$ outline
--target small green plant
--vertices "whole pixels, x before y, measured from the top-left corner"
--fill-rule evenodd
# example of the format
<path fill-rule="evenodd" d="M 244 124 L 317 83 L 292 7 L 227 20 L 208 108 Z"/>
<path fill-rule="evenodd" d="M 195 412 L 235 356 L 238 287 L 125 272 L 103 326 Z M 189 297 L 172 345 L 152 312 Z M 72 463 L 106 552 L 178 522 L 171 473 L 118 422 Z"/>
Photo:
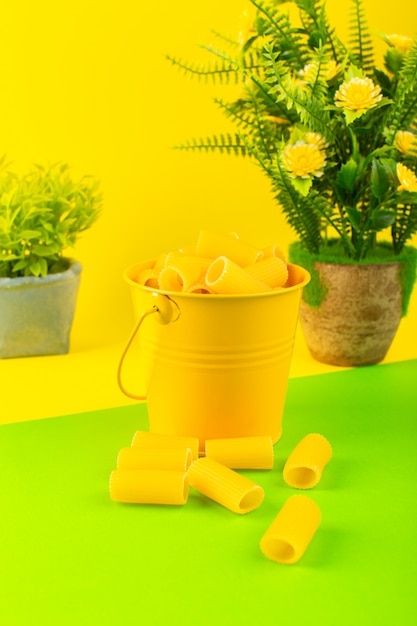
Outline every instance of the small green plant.
<path fill-rule="evenodd" d="M 70 177 L 68 164 L 56 164 L 49 167 L 35 165 L 33 170 L 21 177 L 7 170 L 3 158 L 1 162 L 0 179 L 0 277 L 40 276 L 63 271 L 68 267 L 68 262 L 63 255 L 63 249 L 74 246 L 80 234 L 91 226 L 97 218 L 101 210 L 102 198 L 97 180 L 87 176 L 75 181 Z"/>
<path fill-rule="evenodd" d="M 374 48 L 366 19 L 362 0 L 352 0 L 349 45 L 342 42 L 329 22 L 323 0 L 292 0 L 298 12 L 296 20 L 284 11 L 282 0 L 249 0 L 253 13 L 229 52 L 206 47 L 215 58 L 206 64 L 187 63 L 173 57 L 167 58 L 184 73 L 219 84 L 239 82 L 243 87 L 239 97 L 232 102 L 216 99 L 216 103 L 236 127 L 236 132 L 186 142 L 177 148 L 198 151 L 217 151 L 252 157 L 271 182 L 272 191 L 287 220 L 305 249 L 319 255 L 334 244 L 342 248 L 345 257 L 357 261 L 376 254 L 379 233 L 388 234 L 393 256 L 399 255 L 406 244 L 417 231 L 417 126 L 417 40 L 399 35 L 380 35 L 387 46 L 381 69 L 374 61 Z"/>

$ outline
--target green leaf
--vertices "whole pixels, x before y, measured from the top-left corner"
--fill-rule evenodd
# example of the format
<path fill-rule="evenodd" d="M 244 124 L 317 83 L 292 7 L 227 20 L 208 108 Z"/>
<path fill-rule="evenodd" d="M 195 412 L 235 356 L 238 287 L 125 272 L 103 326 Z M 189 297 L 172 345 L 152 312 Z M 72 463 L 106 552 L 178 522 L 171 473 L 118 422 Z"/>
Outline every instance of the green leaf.
<path fill-rule="evenodd" d="M 361 219 L 361 214 L 359 210 L 353 207 L 347 207 L 346 209 L 350 223 L 351 223 L 354 230 L 359 231 L 360 227 Z"/>
<path fill-rule="evenodd" d="M 389 92 L 392 88 L 392 82 L 387 74 L 384 72 L 375 68 L 374 71 L 375 76 L 379 84 L 385 91 Z"/>
<path fill-rule="evenodd" d="M 38 261 L 40 268 L 40 272 L 41 276 L 46 276 L 48 272 L 48 264 L 45 258 L 39 258 Z"/>
<path fill-rule="evenodd" d="M 387 68 L 391 73 L 395 75 L 399 73 L 402 67 L 404 59 L 404 53 L 397 48 L 393 47 L 388 49 L 385 55 L 384 60 Z"/>
<path fill-rule="evenodd" d="M 391 177 L 389 168 L 375 159 L 372 161 L 371 172 L 371 189 L 374 196 L 380 199 L 388 190 L 390 185 L 390 181 Z"/>
<path fill-rule="evenodd" d="M 40 265 L 39 262 L 35 261 L 36 262 L 31 263 L 29 267 L 30 272 L 35 276 L 39 276 L 41 271 Z"/>
<path fill-rule="evenodd" d="M 312 179 L 310 178 L 304 179 L 306 178 L 291 178 L 291 182 L 295 189 L 303 196 L 307 196 L 310 189 L 312 185 Z"/>
<path fill-rule="evenodd" d="M 33 253 L 41 257 L 46 257 L 55 255 L 59 251 L 60 247 L 58 244 L 53 244 L 49 245 L 34 245 L 31 249 Z"/>
<path fill-rule="evenodd" d="M 21 239 L 27 239 L 38 238 L 41 236 L 41 232 L 38 230 L 36 230 L 27 229 L 22 231 L 21 230 L 20 235 Z"/>
<path fill-rule="evenodd" d="M 0 232 L 8 232 L 9 230 L 9 225 L 7 220 L 2 216 L 0 216 Z"/>
<path fill-rule="evenodd" d="M 343 112 L 345 116 L 346 122 L 348 125 L 352 124 L 354 121 L 366 113 L 366 111 L 352 111 L 349 109 L 345 108 L 344 107 Z"/>
<path fill-rule="evenodd" d="M 340 187 L 350 193 L 352 193 L 354 189 L 356 177 L 358 169 L 358 165 L 352 158 L 348 162 L 342 165 L 337 175 L 337 182 Z"/>
<path fill-rule="evenodd" d="M 21 259 L 15 264 L 14 265 L 12 269 L 13 272 L 17 272 L 21 270 L 26 268 L 28 263 L 26 259 Z"/>
<path fill-rule="evenodd" d="M 375 212 L 372 217 L 372 228 L 375 230 L 382 230 L 390 226 L 395 223 L 396 217 L 396 211 L 387 209 L 382 209 Z"/>

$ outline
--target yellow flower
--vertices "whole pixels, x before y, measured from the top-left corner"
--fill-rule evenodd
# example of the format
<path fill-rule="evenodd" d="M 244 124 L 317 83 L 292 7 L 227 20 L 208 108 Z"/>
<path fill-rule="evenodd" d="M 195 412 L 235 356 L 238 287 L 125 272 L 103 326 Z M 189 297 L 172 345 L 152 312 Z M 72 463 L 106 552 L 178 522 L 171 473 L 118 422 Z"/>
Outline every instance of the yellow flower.
<path fill-rule="evenodd" d="M 417 192 L 417 178 L 414 172 L 407 167 L 401 163 L 397 163 L 397 169 L 396 167 L 397 174 L 400 184 L 397 189 L 399 191 L 404 191 Z"/>
<path fill-rule="evenodd" d="M 404 53 L 408 52 L 414 45 L 414 40 L 409 37 L 397 34 L 386 35 L 386 38 L 391 46 L 396 48 Z"/>
<path fill-rule="evenodd" d="M 342 67 L 333 60 L 329 60 L 327 64 L 324 66 L 322 75 L 325 81 L 330 82 L 340 71 Z M 306 65 L 304 67 L 300 72 L 301 77 L 308 82 L 314 80 L 316 76 L 318 64 L 314 62 Z"/>
<path fill-rule="evenodd" d="M 395 138 L 395 144 L 396 148 L 404 154 L 407 154 L 414 150 L 417 150 L 417 138 L 415 134 L 411 132 L 407 131 L 397 131 Z"/>
<path fill-rule="evenodd" d="M 290 144 L 286 146 L 283 152 L 283 163 L 292 178 L 309 178 L 313 176 L 319 177 L 323 175 L 323 169 L 326 163 L 324 153 L 320 150 L 316 144 L 299 141 L 294 144 Z"/>
<path fill-rule="evenodd" d="M 315 145 L 321 150 L 323 150 L 329 146 L 328 142 L 325 139 L 321 134 L 312 132 L 308 132 L 307 134 L 306 132 L 305 139 L 306 143 Z"/>
<path fill-rule="evenodd" d="M 374 107 L 382 98 L 381 89 L 369 78 L 352 77 L 349 81 L 342 84 L 335 95 L 335 104 L 339 107 L 362 113 Z"/>

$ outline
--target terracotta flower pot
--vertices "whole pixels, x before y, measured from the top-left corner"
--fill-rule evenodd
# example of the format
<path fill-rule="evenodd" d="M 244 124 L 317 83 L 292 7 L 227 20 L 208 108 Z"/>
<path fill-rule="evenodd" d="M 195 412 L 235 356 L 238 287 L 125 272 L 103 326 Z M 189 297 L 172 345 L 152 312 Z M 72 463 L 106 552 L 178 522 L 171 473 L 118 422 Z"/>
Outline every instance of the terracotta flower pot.
<path fill-rule="evenodd" d="M 415 253 L 410 255 L 412 260 L 375 263 L 331 263 L 314 260 L 308 268 L 313 275 L 312 281 L 314 293 L 305 293 L 300 307 L 300 325 L 312 356 L 318 361 L 339 366 L 359 366 L 376 364 L 384 359 L 391 345 L 403 316 L 406 312 L 408 301 L 415 278 Z"/>

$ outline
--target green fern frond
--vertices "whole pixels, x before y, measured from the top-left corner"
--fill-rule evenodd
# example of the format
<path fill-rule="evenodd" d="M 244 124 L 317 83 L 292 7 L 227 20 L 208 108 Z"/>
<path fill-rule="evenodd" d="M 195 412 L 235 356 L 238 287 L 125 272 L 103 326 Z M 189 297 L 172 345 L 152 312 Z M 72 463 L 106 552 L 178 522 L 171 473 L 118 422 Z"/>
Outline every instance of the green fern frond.
<path fill-rule="evenodd" d="M 275 163 L 274 171 L 274 175 L 272 179 L 272 187 L 276 195 L 276 199 L 280 205 L 284 213 L 289 224 L 295 231 L 306 248 L 313 253 L 318 253 L 322 243 L 321 230 L 321 222 L 315 210 L 306 210 L 306 204 L 310 200 L 305 197 L 303 202 L 300 202 L 300 196 L 291 183 L 290 179 L 277 159 Z"/>
<path fill-rule="evenodd" d="M 294 108 L 303 124 L 307 126 L 311 131 L 319 133 L 333 144 L 335 140 L 330 124 L 330 118 L 329 111 L 323 109 L 323 105 L 321 101 L 313 97 L 292 83 L 285 64 L 275 59 L 276 56 L 271 47 L 266 47 L 265 58 L 269 69 L 268 74 L 269 82 L 275 82 L 270 89 L 270 93 L 275 94 L 277 101 L 284 101 L 286 106 L 290 109 Z"/>
<path fill-rule="evenodd" d="M 293 63 L 298 69 L 302 69 L 308 61 L 308 50 L 300 34 L 300 30 L 292 26 L 288 16 L 281 12 L 278 7 L 273 2 L 266 0 L 250 0 L 253 5 L 258 9 L 259 15 L 263 21 L 262 30 L 262 34 L 267 37 L 273 37 L 276 48 L 281 54 L 285 55 L 287 62 Z"/>
<path fill-rule="evenodd" d="M 240 127 L 247 128 L 253 126 L 253 115 L 251 107 L 247 111 L 246 109 L 244 101 L 240 100 L 231 103 L 227 103 L 220 99 L 215 98 L 214 101 L 219 107 L 227 118 L 231 118 L 236 125 Z"/>
<path fill-rule="evenodd" d="M 363 5 L 363 0 L 352 0 L 353 5 L 350 22 L 350 37 L 351 57 L 355 65 L 360 68 L 366 73 L 370 73 L 374 65 L 374 61 L 373 44 L 370 35 Z"/>
<path fill-rule="evenodd" d="M 270 85 L 262 82 L 252 75 L 251 79 L 253 83 L 257 88 L 257 94 L 258 98 L 264 105 L 266 114 L 279 118 L 285 119 L 291 123 L 295 123 L 298 121 L 298 117 L 295 111 L 288 110 L 286 106 L 277 100 L 270 92 Z"/>
<path fill-rule="evenodd" d="M 417 231 L 417 200 L 416 198 L 412 204 L 410 200 L 413 196 L 417 196 L 417 193 L 408 193 L 406 192 L 401 195 L 396 211 L 397 215 L 395 223 L 392 228 L 393 243 L 396 255 L 400 253 L 406 244 Z M 405 202 L 401 203 L 401 198 Z"/>
<path fill-rule="evenodd" d="M 246 156 L 247 152 L 246 145 L 238 134 L 233 135 L 229 134 L 220 134 L 205 138 L 193 139 L 186 142 L 186 143 L 174 146 L 174 149 L 178 150 L 200 152 L 217 152 L 230 154 L 232 153 L 237 156 Z"/>
<path fill-rule="evenodd" d="M 240 46 L 239 42 L 229 37 L 228 37 L 214 29 L 211 29 L 212 34 L 220 41 L 221 41 L 225 43 L 232 48 L 237 48 Z"/>
<path fill-rule="evenodd" d="M 234 68 L 238 71 L 246 71 L 258 73 L 262 67 L 259 56 L 261 52 L 254 49 L 242 56 L 233 57 L 225 53 L 224 51 L 216 49 L 211 46 L 201 45 L 200 48 L 206 51 L 220 59 L 220 62 L 228 67 Z"/>
<path fill-rule="evenodd" d="M 402 68 L 400 72 L 400 78 L 403 85 L 402 89 L 407 93 L 414 90 L 417 80 L 417 39 L 414 44 L 414 45 L 405 57 L 404 62 Z"/>
<path fill-rule="evenodd" d="M 410 127 L 414 124 L 417 117 L 417 42 L 405 57 L 403 66 L 400 71 L 395 102 L 388 112 L 386 119 L 386 124 L 389 129 L 389 133 L 387 137 L 387 143 L 392 144 L 395 138 L 395 135 L 398 130 L 404 130 Z"/>
<path fill-rule="evenodd" d="M 185 75 L 190 75 L 200 80 L 210 81 L 214 84 L 229 84 L 232 80 L 236 83 L 239 82 L 240 76 L 240 69 L 239 65 L 236 61 L 222 60 L 211 63 L 198 63 L 186 62 L 179 58 L 168 55 L 165 58 L 172 63 L 177 69 L 182 70 Z"/>
<path fill-rule="evenodd" d="M 311 74 L 308 81 L 311 94 L 311 97 L 316 99 L 324 103 L 327 103 L 328 90 L 328 86 L 324 76 L 324 74 L 327 68 L 328 58 L 326 51 L 320 46 L 316 51 L 312 58 L 312 67 Z"/>
<path fill-rule="evenodd" d="M 340 40 L 337 36 L 335 27 L 331 27 L 326 11 L 326 3 L 322 0 L 294 0 L 300 11 L 300 17 L 304 28 L 308 35 L 308 43 L 311 49 L 315 49 L 320 47 L 324 47 L 332 59 L 337 63 L 341 63 L 342 59 L 346 58 L 348 54 L 347 48 Z"/>

